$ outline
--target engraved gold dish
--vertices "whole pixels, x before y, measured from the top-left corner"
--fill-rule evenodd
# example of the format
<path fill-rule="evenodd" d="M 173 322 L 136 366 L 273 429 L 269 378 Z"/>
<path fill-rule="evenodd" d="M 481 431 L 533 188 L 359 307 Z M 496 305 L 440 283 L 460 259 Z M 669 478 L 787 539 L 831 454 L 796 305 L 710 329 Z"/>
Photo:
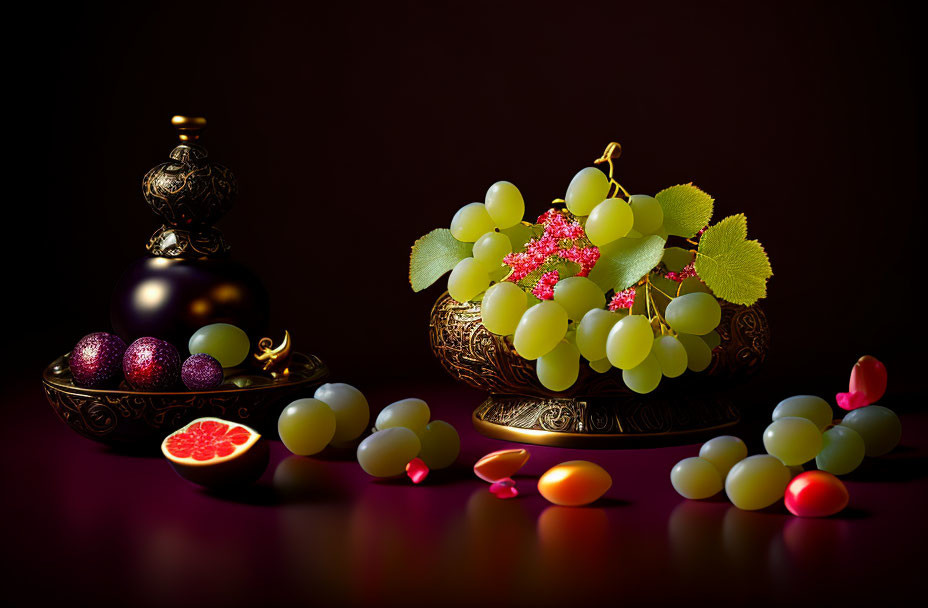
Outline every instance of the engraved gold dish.
<path fill-rule="evenodd" d="M 102 443 L 114 445 L 141 445 L 159 442 L 168 434 L 199 417 L 212 416 L 260 428 L 267 419 L 275 420 L 284 404 L 301 396 L 309 396 L 329 375 L 327 367 L 317 356 L 293 353 L 289 360 L 287 374 L 274 377 L 247 367 L 227 369 L 224 382 L 218 389 L 208 391 L 147 392 L 131 390 L 124 383 L 117 389 L 89 389 L 76 386 L 72 381 L 67 355 L 58 358 L 44 370 L 42 382 L 46 396 L 59 418 L 80 435 Z"/>
<path fill-rule="evenodd" d="M 518 442 L 565 447 L 606 447 L 629 444 L 630 439 L 646 440 L 707 433 L 735 425 L 740 419 L 740 410 L 729 389 L 737 380 L 747 378 L 763 363 L 769 350 L 770 331 L 766 315 L 760 306 L 741 306 L 722 301 L 722 320 L 717 330 L 721 338 L 708 369 L 666 382 L 649 395 L 640 395 L 629 390 L 623 383 L 620 370 L 614 369 L 600 375 L 582 363 L 579 380 L 568 390 L 556 394 L 543 387 L 536 377 L 535 362 L 520 358 L 506 338 L 489 333 L 480 323 L 480 302 L 458 303 L 445 293 L 436 302 L 431 312 L 429 337 L 432 350 L 446 371 L 457 380 L 490 393 L 473 413 L 472 420 L 476 429 L 489 437 Z"/>

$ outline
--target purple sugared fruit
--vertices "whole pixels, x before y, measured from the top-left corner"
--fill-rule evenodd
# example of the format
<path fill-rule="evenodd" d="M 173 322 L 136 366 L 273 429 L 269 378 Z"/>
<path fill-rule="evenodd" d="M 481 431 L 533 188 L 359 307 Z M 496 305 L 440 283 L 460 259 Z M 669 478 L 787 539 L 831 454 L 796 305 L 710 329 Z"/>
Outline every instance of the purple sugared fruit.
<path fill-rule="evenodd" d="M 136 340 L 127 348 L 123 358 L 123 370 L 125 378 L 131 387 L 137 390 L 148 391 L 168 390 L 176 387 L 179 379 L 181 363 L 179 354 L 176 348 L 168 342 L 152 337 L 143 337 Z"/>
<path fill-rule="evenodd" d="M 126 343 L 117 336 L 104 332 L 95 332 L 83 337 L 75 346 L 70 356 L 69 362 L 72 378 L 75 385 L 88 388 L 104 388 L 118 383 L 123 363 L 123 357 L 126 350 Z"/>
<path fill-rule="evenodd" d="M 184 384 L 189 390 L 200 391 L 213 390 L 223 383 L 223 369 L 218 360 L 210 355 L 203 353 L 190 355 L 183 364 L 181 371 L 181 378 Z"/>

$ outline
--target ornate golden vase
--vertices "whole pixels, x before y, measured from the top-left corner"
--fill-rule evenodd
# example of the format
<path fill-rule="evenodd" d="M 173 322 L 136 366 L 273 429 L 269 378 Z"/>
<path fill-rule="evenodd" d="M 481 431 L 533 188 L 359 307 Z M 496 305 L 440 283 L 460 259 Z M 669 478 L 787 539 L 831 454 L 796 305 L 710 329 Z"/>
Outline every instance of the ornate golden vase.
<path fill-rule="evenodd" d="M 620 370 L 613 369 L 601 375 L 582 363 L 579 380 L 568 390 L 556 394 L 543 387 L 536 377 L 535 362 L 520 358 L 506 338 L 492 334 L 482 326 L 480 302 L 458 303 L 445 293 L 436 302 L 431 312 L 429 337 L 432 350 L 446 371 L 454 378 L 490 394 L 474 412 L 472 418 L 475 428 L 488 437 L 533 444 L 568 447 L 610 447 L 629 444 L 629 440 L 706 433 L 735 425 L 740 419 L 740 409 L 726 393 L 733 380 L 747 378 L 765 361 L 769 349 L 770 331 L 766 315 L 760 306 L 741 306 L 722 301 L 722 320 L 717 330 L 721 338 L 708 369 L 665 382 L 653 393 L 640 395 L 629 390 L 623 383 Z"/>

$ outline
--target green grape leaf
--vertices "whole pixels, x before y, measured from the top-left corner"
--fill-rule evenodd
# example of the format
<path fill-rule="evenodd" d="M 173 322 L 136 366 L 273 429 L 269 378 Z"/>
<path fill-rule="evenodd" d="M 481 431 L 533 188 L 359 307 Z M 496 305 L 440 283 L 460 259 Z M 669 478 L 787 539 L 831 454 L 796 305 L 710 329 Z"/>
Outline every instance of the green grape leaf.
<path fill-rule="evenodd" d="M 655 197 L 660 203 L 664 214 L 663 228 L 670 234 L 689 238 L 695 236 L 699 230 L 705 227 L 712 217 L 714 199 L 709 195 L 690 183 L 667 188 L 658 193 Z"/>
<path fill-rule="evenodd" d="M 428 287 L 449 271 L 461 260 L 472 254 L 473 244 L 460 242 L 452 236 L 450 229 L 440 228 L 432 231 L 417 240 L 412 247 L 410 257 L 409 280 L 414 292 L 419 292 Z"/>
<path fill-rule="evenodd" d="M 653 235 L 635 239 L 623 238 L 600 249 L 601 256 L 590 273 L 589 278 L 599 285 L 604 291 L 611 289 L 621 291 L 633 285 L 660 263 L 663 253 L 665 240 L 658 236 Z"/>
<path fill-rule="evenodd" d="M 766 280 L 774 274 L 763 246 L 757 240 L 747 240 L 747 221 L 744 213 L 727 217 L 707 229 L 700 239 L 695 265 L 696 272 L 717 297 L 736 304 L 750 305 L 766 295 Z"/>

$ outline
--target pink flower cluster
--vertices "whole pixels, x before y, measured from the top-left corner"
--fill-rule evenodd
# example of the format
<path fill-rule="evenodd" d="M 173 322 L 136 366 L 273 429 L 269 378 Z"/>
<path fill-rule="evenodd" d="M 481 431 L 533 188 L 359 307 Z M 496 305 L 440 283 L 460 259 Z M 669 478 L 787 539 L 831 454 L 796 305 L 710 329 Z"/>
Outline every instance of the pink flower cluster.
<path fill-rule="evenodd" d="M 608 309 L 614 312 L 620 309 L 630 309 L 634 304 L 636 293 L 636 288 L 632 287 L 619 292 L 615 293 L 612 299 L 608 305 Z"/>
<path fill-rule="evenodd" d="M 579 276 L 587 276 L 598 260 L 600 255 L 598 247 L 592 246 L 580 246 L 575 243 L 579 240 L 585 240 L 586 236 L 582 226 L 576 221 L 568 221 L 564 214 L 552 209 L 539 216 L 538 223 L 545 226 L 543 235 L 539 238 L 532 238 L 526 245 L 524 252 L 511 253 L 502 260 L 513 269 L 508 280 L 514 282 L 522 280 L 532 272 L 550 262 L 550 258 L 554 256 L 577 263 L 580 267 Z M 546 277 L 552 273 L 546 273 Z M 537 287 L 541 287 L 541 281 Z"/>
<path fill-rule="evenodd" d="M 698 276 L 695 270 L 694 263 L 690 263 L 679 272 L 667 272 L 665 276 L 668 279 L 677 282 L 681 282 L 686 278 Z"/>
<path fill-rule="evenodd" d="M 553 289 L 558 281 L 559 276 L 557 269 L 543 274 L 531 292 L 537 297 L 543 300 L 549 300 L 553 299 L 554 295 Z"/>

